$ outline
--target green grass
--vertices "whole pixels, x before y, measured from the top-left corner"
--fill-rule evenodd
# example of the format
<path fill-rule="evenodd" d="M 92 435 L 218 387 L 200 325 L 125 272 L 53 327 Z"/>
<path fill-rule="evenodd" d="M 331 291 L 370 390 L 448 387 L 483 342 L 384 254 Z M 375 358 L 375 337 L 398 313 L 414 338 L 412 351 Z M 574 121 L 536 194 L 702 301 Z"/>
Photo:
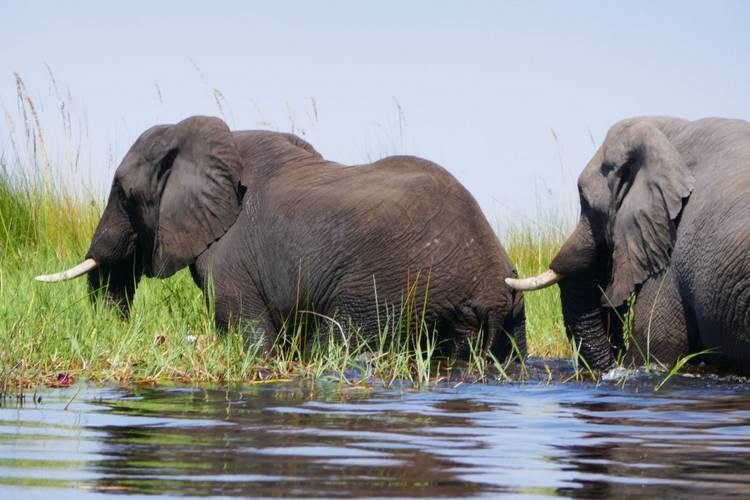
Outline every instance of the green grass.
<path fill-rule="evenodd" d="M 251 381 L 295 377 L 335 377 L 356 384 L 374 377 L 387 383 L 405 379 L 417 385 L 442 377 L 447 366 L 436 367 L 433 358 L 434 347 L 425 324 L 408 324 L 404 319 L 412 316 L 395 311 L 391 318 L 384 318 L 380 343 L 369 347 L 350 329 L 337 323 L 322 321 L 331 328 L 346 330 L 353 338 L 344 343 L 336 330 L 323 341 L 309 345 L 301 341 L 301 328 L 291 324 L 286 333 L 286 347 L 268 356 L 256 345 L 247 345 L 237 331 L 218 336 L 202 296 L 185 269 L 168 280 L 144 279 L 140 284 L 128 322 L 109 309 L 90 303 L 86 280 L 80 279 L 57 284 L 34 282 L 33 276 L 76 264 L 84 256 L 101 212 L 102 204 L 44 187 L 44 181 L 14 180 L 4 167 L 0 173 L 0 335 L 0 392 L 10 393 L 29 384 L 55 384 L 62 373 L 70 380 L 82 380 L 148 383 L 160 381 L 204 382 Z M 531 356 L 562 357 L 570 355 L 561 322 L 558 294 L 555 289 L 527 295 L 528 346 Z M 522 275 L 541 271 L 555 252 L 562 238 L 522 228 L 509 231 L 505 244 Z M 487 373 L 487 361 L 477 354 L 469 365 L 469 372 L 482 379 Z M 411 310 L 421 310 L 423 297 L 412 297 Z M 407 339 L 421 337 L 425 340 L 416 343 Z"/>
<path fill-rule="evenodd" d="M 33 277 L 81 262 L 102 211 L 102 200 L 79 190 L 65 191 L 66 180 L 87 183 L 85 152 L 90 149 L 86 123 L 77 118 L 77 105 L 68 94 L 61 92 L 50 70 L 49 91 L 38 106 L 21 75 L 14 74 L 17 90 L 16 113 L 3 108 L 8 134 L 0 154 L 0 394 L 20 393 L 25 386 L 40 384 L 66 384 L 73 380 L 136 382 L 179 381 L 193 383 L 236 381 L 248 382 L 289 377 L 334 377 L 353 385 L 373 377 L 387 384 L 404 379 L 415 386 L 439 379 L 454 368 L 450 360 L 434 361 L 430 331 L 417 315 L 397 311 L 383 320 L 378 345 L 368 346 L 348 327 L 301 311 L 285 330 L 284 348 L 268 355 L 256 345 L 248 345 L 236 331 L 218 336 L 203 297 L 185 269 L 168 280 L 141 280 L 128 322 L 120 319 L 116 313 L 90 301 L 85 279 L 51 285 L 34 281 Z M 569 356 L 570 351 L 563 332 L 557 293 L 552 289 L 527 296 L 528 345 L 531 355 L 547 357 Z M 561 231 L 546 223 L 540 228 L 523 227 L 508 231 L 505 243 L 522 275 L 542 271 L 562 240 Z M 302 341 L 300 322 L 315 321 L 352 335 L 348 342 L 323 340 L 309 345 Z M 486 360 L 477 345 L 466 373 L 484 379 L 492 366 L 505 371 L 504 360 Z M 403 114 L 398 102 L 398 136 L 387 140 L 389 152 L 404 153 Z M 61 138 L 52 158 L 47 152 L 47 134 Z M 424 297 L 410 297 L 408 306 L 415 312 L 424 306 Z M 315 132 L 316 119 L 306 125 L 292 123 L 292 130 Z M 341 338 L 341 332 L 334 332 L 324 339 Z M 225 112 L 217 99 L 220 115 Z"/>
<path fill-rule="evenodd" d="M 526 320 L 527 342 L 530 357 L 552 358 L 571 357 L 572 351 L 566 337 L 562 315 L 558 287 L 554 286 L 524 295 Z M 565 239 L 565 224 L 552 218 L 542 219 L 536 223 L 512 227 L 500 238 L 512 261 L 516 265 L 519 276 L 533 276 L 545 271 Z"/>
<path fill-rule="evenodd" d="M 302 342 L 301 323 L 324 319 L 301 310 L 285 330 L 284 348 L 267 355 L 258 345 L 248 345 L 237 331 L 218 336 L 202 295 L 185 269 L 168 280 L 141 280 L 128 322 L 100 304 L 91 304 L 84 279 L 54 285 L 38 283 L 32 277 L 78 263 L 85 254 L 102 210 L 101 200 L 76 190 L 73 196 L 63 189 L 65 179 L 86 179 L 80 165 L 89 148 L 87 124 L 76 118 L 76 104 L 69 94 L 61 93 L 49 67 L 48 93 L 43 106 L 37 106 L 20 75 L 14 74 L 17 90 L 16 115 L 3 108 L 8 133 L 0 153 L 0 394 L 21 394 L 26 386 L 65 384 L 82 379 L 131 383 L 182 382 L 190 383 L 251 382 L 293 377 L 334 378 L 355 387 L 374 379 L 389 385 L 401 380 L 417 386 L 450 377 L 455 367 L 467 378 L 509 380 L 527 377 L 526 365 L 512 367 L 504 360 L 484 357 L 477 337 L 468 363 L 434 359 L 435 346 L 425 322 L 411 320 L 420 316 L 397 311 L 382 321 L 377 345 L 366 345 L 351 328 L 334 321 L 321 321 L 333 333 L 312 344 Z M 546 215 L 540 210 L 536 220 L 504 229 L 501 240 L 522 277 L 545 271 L 571 227 L 558 214 Z M 578 356 L 565 337 L 557 286 L 525 295 L 528 355 L 541 358 L 570 358 L 574 367 L 579 367 Z M 398 134 L 382 136 L 373 159 L 383 153 L 405 154 L 404 116 L 397 100 Z M 55 162 L 51 167 L 42 124 L 53 129 L 62 140 Z M 292 132 L 316 132 L 318 111 L 313 98 L 309 124 L 299 124 L 290 119 Z M 224 117 L 223 96 L 216 88 L 210 89 L 220 114 Z M 413 312 L 424 306 L 424 298 L 410 296 L 407 305 Z M 664 380 L 665 384 L 692 356 L 680 360 Z M 584 366 L 571 378 L 595 377 Z M 340 329 L 352 336 L 342 343 Z M 272 126 L 261 115 L 263 127 Z"/>

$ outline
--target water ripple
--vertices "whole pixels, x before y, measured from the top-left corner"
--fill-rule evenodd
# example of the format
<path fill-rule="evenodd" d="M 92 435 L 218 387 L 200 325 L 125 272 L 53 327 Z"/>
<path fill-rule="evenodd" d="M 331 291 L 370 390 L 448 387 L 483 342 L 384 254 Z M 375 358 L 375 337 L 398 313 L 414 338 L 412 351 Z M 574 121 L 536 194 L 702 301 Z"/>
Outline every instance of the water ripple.
<path fill-rule="evenodd" d="M 197 496 L 463 496 L 509 494 L 528 496 L 743 496 L 750 490 L 750 390 L 736 380 L 678 378 L 669 388 L 655 394 L 644 380 L 623 389 L 613 383 L 545 385 L 537 382 L 509 385 L 465 384 L 458 388 L 447 386 L 420 392 L 403 390 L 342 391 L 340 387 L 317 387 L 311 400 L 309 381 L 228 389 L 165 388 L 88 388 L 75 397 L 74 389 L 45 391 L 41 404 L 0 408 L 0 491 L 46 494 L 48 490 L 71 496 L 89 492 Z"/>

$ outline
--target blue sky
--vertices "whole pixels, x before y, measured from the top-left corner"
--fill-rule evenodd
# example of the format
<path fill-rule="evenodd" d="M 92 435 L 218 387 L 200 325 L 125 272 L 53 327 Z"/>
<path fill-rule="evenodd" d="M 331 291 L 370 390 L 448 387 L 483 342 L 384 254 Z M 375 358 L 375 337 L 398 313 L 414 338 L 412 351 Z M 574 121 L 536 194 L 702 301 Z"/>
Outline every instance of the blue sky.
<path fill-rule="evenodd" d="M 396 2 L 141 2 L 1 2 L 0 100 L 11 119 L 0 119 L 0 151 L 9 159 L 11 128 L 19 135 L 14 72 L 20 73 L 39 111 L 51 164 L 65 165 L 71 142 L 61 130 L 59 104 L 45 64 L 51 68 L 63 101 L 69 92 L 76 130 L 73 142 L 84 144 L 80 170 L 65 174 L 95 184 L 103 197 L 115 166 L 135 138 L 155 123 L 171 123 L 193 114 L 223 115 L 233 129 L 271 128 L 299 133 L 327 157 L 340 162 L 358 163 L 395 153 L 415 154 L 443 164 L 469 188 L 493 222 L 534 216 L 538 208 L 563 212 L 576 209 L 575 179 L 611 125 L 623 117 L 646 114 L 664 114 L 692 118 L 723 116 L 750 119 L 750 2 L 629 1 L 625 2 L 450 2 L 428 1 Z"/>

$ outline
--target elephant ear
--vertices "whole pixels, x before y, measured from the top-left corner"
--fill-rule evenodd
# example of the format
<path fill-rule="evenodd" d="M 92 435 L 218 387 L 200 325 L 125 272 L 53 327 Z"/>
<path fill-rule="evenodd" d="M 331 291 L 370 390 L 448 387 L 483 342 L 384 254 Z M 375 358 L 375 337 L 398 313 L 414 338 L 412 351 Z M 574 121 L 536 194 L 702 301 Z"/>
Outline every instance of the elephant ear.
<path fill-rule="evenodd" d="M 186 119 L 172 127 L 169 152 L 159 164 L 162 192 L 159 203 L 158 218 L 151 268 L 152 276 L 165 277 L 190 264 L 212 243 L 223 235 L 235 221 L 240 211 L 239 181 L 241 173 L 241 160 L 230 131 L 223 121 L 214 117 L 194 116 Z"/>
<path fill-rule="evenodd" d="M 612 197 L 612 207 L 614 218 L 611 234 L 613 253 L 611 280 L 606 291 L 607 297 L 613 306 L 621 306 L 631 293 L 650 276 L 657 275 L 668 266 L 676 235 L 676 221 L 683 207 L 683 200 L 689 196 L 694 186 L 694 179 L 683 158 L 666 137 L 655 125 L 645 121 L 639 121 L 634 123 L 627 123 L 610 131 L 604 144 L 602 172 L 606 177 Z"/>

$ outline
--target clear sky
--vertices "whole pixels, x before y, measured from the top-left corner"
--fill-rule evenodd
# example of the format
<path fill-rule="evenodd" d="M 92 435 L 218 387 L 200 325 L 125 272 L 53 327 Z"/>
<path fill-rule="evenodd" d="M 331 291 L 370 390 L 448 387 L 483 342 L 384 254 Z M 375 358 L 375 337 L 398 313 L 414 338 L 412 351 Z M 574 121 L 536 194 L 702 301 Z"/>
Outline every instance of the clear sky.
<path fill-rule="evenodd" d="M 231 129 L 271 128 L 300 133 L 329 159 L 354 164 L 396 153 L 416 154 L 442 164 L 467 186 L 493 221 L 535 216 L 537 208 L 554 211 L 576 207 L 575 179 L 612 123 L 626 116 L 663 113 L 689 118 L 723 116 L 750 119 L 750 2 L 744 1 L 522 1 L 441 1 L 159 2 L 33 2 L 0 0 L 0 92 L 5 118 L 0 120 L 0 151 L 9 162 L 12 135 L 21 136 L 15 72 L 20 74 L 38 110 L 52 166 L 69 163 L 71 144 L 82 144 L 81 170 L 67 175 L 87 179 L 106 192 L 114 168 L 134 139 L 153 123 L 171 123 L 193 114 L 223 115 Z M 59 107 L 62 100 L 73 114 L 74 139 L 65 139 Z M 57 92 L 51 81 L 47 66 L 53 71 Z"/>

